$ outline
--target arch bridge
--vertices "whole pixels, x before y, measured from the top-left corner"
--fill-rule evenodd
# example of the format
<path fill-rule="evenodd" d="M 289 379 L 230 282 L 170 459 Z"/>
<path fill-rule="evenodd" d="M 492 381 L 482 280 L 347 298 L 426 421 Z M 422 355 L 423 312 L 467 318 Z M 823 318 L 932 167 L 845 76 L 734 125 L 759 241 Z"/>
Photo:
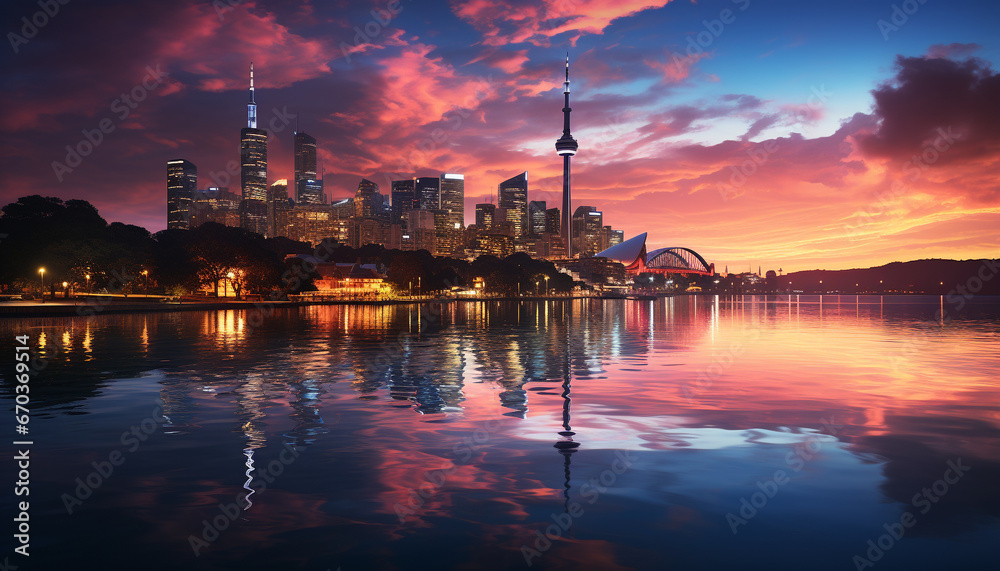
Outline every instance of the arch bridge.
<path fill-rule="evenodd" d="M 713 276 L 714 272 L 714 264 L 710 264 L 700 255 L 692 249 L 684 247 L 670 247 L 655 250 L 647 254 L 645 272 L 674 273 Z"/>

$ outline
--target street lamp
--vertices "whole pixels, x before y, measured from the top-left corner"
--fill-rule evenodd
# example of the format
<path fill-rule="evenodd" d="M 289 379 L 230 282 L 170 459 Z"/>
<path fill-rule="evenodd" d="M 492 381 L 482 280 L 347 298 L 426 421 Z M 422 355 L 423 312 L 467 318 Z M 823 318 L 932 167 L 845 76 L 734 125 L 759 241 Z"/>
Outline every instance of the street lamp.
<path fill-rule="evenodd" d="M 39 269 L 41 288 L 41 302 L 44 303 L 44 276 L 45 268 L 43 267 Z"/>
<path fill-rule="evenodd" d="M 536 295 L 540 295 L 540 280 L 537 280 L 535 281 L 536 285 Z"/>
<path fill-rule="evenodd" d="M 145 297 L 148 298 L 148 270 L 144 270 L 141 272 L 144 277 L 144 279 Z"/>
<path fill-rule="evenodd" d="M 230 271 L 229 273 L 228 271 L 227 277 L 229 281 L 232 281 L 235 276 L 234 272 Z M 225 296 L 228 297 L 228 291 L 226 288 L 225 292 Z"/>
<path fill-rule="evenodd" d="M 64 281 L 62 284 L 64 292 L 64 298 L 65 300 L 68 296 L 68 282 Z"/>
<path fill-rule="evenodd" d="M 418 296 L 421 295 L 421 287 L 422 277 L 418 277 Z"/>
<path fill-rule="evenodd" d="M 89 284 L 91 276 L 88 272 L 88 274 L 85 274 L 86 283 L 88 292 L 89 296 L 91 292 Z"/>
<path fill-rule="evenodd" d="M 544 276 L 545 284 L 545 293 L 547 297 L 548 282 L 549 280 L 550 279 L 548 275 L 546 275 Z"/>

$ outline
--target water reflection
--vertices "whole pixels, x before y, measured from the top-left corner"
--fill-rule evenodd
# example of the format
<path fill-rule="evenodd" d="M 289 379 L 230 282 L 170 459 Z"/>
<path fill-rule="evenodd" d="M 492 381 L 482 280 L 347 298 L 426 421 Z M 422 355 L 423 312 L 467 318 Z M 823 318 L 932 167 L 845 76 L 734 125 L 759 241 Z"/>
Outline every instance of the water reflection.
<path fill-rule="evenodd" d="M 395 306 L 321 306 L 277 311 L 261 321 L 245 310 L 36 320 L 0 324 L 6 333 L 29 331 L 37 355 L 48 363 L 32 389 L 45 453 L 37 472 L 48 514 L 63 512 L 57 498 L 114 447 L 122 431 L 144 419 L 155 399 L 169 420 L 79 513 L 47 522 L 63 548 L 45 555 L 53 565 L 92 548 L 98 531 L 115 533 L 137 547 L 124 560 L 155 553 L 171 568 L 263 568 L 270 558 L 322 568 L 442 568 L 510 569 L 525 564 L 519 547 L 577 500 L 587 511 L 536 563 L 541 568 L 739 568 L 747 553 L 768 554 L 771 569 L 846 568 L 859 547 L 912 504 L 913 495 L 940 478 L 948 462 L 960 458 L 972 468 L 910 533 L 928 542 L 902 543 L 878 565 L 886 569 L 953 562 L 941 537 L 964 537 L 968 542 L 959 562 L 971 567 L 990 546 L 977 538 L 997 530 L 1000 439 L 997 383 L 1000 307 L 984 302 L 942 319 L 942 300 L 855 296 L 701 296 L 646 301 L 480 302 Z M 239 520 L 202 557 L 193 558 L 184 541 L 234 497 L 248 500 Z M 738 534 L 732 534 L 725 517 L 780 468 L 791 480 Z M 636 455 L 635 465 L 591 504 L 582 492 L 623 450 Z M 292 464 L 276 463 L 288 446 L 302 454 Z M 12 400 L 11 378 L 3 377 L 2 396 Z M 261 487 L 276 465 L 282 474 Z"/>

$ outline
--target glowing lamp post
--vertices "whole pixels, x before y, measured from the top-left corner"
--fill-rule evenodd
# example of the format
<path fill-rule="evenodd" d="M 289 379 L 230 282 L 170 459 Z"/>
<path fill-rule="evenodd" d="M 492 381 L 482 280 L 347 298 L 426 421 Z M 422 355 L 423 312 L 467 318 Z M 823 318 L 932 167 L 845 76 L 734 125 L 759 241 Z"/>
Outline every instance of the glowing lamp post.
<path fill-rule="evenodd" d="M 61 283 L 64 291 L 64 299 L 68 298 L 68 282 L 65 281 Z"/>
<path fill-rule="evenodd" d="M 41 288 L 41 302 L 44 303 L 44 276 L 45 268 L 43 267 L 39 269 Z"/>
<path fill-rule="evenodd" d="M 541 281 L 540 280 L 536 280 L 535 282 L 536 286 L 536 295 L 540 295 L 540 285 Z"/>
<path fill-rule="evenodd" d="M 549 279 L 550 279 L 548 275 L 546 275 L 544 276 L 545 284 L 545 293 L 547 296 L 548 283 Z"/>
<path fill-rule="evenodd" d="M 91 276 L 88 272 L 88 274 L 85 274 L 85 278 L 88 292 L 88 296 L 91 292 L 90 287 L 90 280 Z"/>
<path fill-rule="evenodd" d="M 226 286 L 223 293 L 225 293 L 224 297 L 228 297 L 228 287 L 227 289 L 228 282 L 233 280 L 235 276 L 234 272 L 230 271 L 227 275 L 228 281 L 227 279 Z"/>
<path fill-rule="evenodd" d="M 141 272 L 144 277 L 144 286 L 145 292 L 144 296 L 148 298 L 148 270 L 144 270 Z"/>

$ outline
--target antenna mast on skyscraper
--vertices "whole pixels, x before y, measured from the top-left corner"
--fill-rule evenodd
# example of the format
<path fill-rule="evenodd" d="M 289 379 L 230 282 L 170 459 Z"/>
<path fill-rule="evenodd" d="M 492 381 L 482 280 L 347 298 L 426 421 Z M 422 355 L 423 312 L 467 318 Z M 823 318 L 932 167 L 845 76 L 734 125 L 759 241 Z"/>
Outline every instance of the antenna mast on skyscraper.
<path fill-rule="evenodd" d="M 250 67 L 250 78 L 249 95 L 250 99 L 248 105 L 248 121 L 247 126 L 250 128 L 257 128 L 255 96 L 253 63 L 251 60 Z"/>

